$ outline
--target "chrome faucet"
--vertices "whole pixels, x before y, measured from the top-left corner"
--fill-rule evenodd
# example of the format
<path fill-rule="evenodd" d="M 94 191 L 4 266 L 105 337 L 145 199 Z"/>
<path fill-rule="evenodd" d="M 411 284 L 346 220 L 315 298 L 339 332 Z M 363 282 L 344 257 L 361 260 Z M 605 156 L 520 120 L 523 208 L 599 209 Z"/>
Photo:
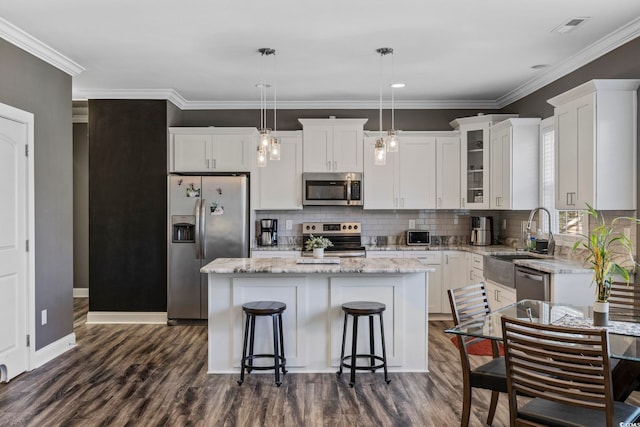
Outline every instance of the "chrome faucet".
<path fill-rule="evenodd" d="M 549 220 L 548 223 L 549 236 L 547 250 L 547 255 L 553 255 L 555 247 L 555 241 L 551 230 L 552 228 L 551 220 L 552 218 L 550 212 L 546 208 L 542 207 L 538 207 L 531 210 L 528 220 L 527 227 L 527 237 L 530 238 L 531 234 L 531 227 L 533 218 L 536 213 L 541 210 L 546 212 Z"/>

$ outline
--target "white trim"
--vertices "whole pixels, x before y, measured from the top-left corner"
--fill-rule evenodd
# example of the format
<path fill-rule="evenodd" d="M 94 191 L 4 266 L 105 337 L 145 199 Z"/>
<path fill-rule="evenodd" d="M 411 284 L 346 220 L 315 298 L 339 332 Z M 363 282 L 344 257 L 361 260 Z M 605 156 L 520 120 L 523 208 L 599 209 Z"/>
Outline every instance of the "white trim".
<path fill-rule="evenodd" d="M 73 288 L 73 298 L 88 298 L 89 296 L 89 289 L 87 288 Z"/>
<path fill-rule="evenodd" d="M 5 20 L 0 17 L 0 37 L 12 44 L 70 75 L 76 76 L 86 69 L 54 49 Z"/>
<path fill-rule="evenodd" d="M 75 333 L 72 333 L 52 343 L 33 353 L 32 363 L 29 370 L 32 370 L 40 367 L 61 355 L 72 348 L 76 347 L 76 340 Z M 32 341 L 32 347 L 35 347 L 34 343 Z"/>
<path fill-rule="evenodd" d="M 88 311 L 86 324 L 166 324 L 168 319 L 166 312 L 115 312 L 93 311 Z"/>

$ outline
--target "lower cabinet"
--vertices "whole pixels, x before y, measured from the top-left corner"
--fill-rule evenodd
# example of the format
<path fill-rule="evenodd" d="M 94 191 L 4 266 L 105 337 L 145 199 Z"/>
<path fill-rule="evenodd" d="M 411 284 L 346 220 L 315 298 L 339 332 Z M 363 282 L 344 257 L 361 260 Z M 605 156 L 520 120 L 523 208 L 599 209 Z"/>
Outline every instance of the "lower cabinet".
<path fill-rule="evenodd" d="M 442 251 L 442 291 L 441 302 L 442 308 L 441 313 L 451 313 L 450 305 L 447 292 L 450 289 L 458 288 L 466 285 L 469 283 L 468 274 L 467 252 L 459 251 Z"/>
<path fill-rule="evenodd" d="M 517 302 L 516 291 L 514 288 L 510 288 L 492 281 L 488 280 L 484 282 L 490 308 L 493 311 L 503 307 Z"/>
<path fill-rule="evenodd" d="M 426 264 L 435 269 L 435 272 L 428 274 L 428 313 L 441 313 L 443 300 L 442 293 L 442 268 L 441 264 L 442 260 L 442 251 L 404 251 L 404 258 L 417 258 L 421 260 Z"/>
<path fill-rule="evenodd" d="M 301 256 L 301 251 L 291 251 L 269 250 L 263 250 L 255 249 L 251 251 L 251 257 L 254 258 L 296 258 Z"/>

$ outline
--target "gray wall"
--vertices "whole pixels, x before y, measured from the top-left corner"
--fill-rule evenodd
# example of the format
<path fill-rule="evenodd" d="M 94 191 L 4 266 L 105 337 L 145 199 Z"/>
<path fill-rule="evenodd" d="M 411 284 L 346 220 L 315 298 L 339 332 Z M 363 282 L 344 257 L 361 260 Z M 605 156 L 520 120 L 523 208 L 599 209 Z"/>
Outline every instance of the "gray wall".
<path fill-rule="evenodd" d="M 35 323 L 36 333 L 35 340 L 37 350 L 73 332 L 73 308 L 72 297 L 73 275 L 73 193 L 71 76 L 25 52 L 0 38 L 0 102 L 34 113 L 35 121 L 34 137 L 35 185 L 35 299 L 36 319 L 30 319 Z M 48 309 L 48 325 L 41 326 L 39 313 L 44 309 Z"/>

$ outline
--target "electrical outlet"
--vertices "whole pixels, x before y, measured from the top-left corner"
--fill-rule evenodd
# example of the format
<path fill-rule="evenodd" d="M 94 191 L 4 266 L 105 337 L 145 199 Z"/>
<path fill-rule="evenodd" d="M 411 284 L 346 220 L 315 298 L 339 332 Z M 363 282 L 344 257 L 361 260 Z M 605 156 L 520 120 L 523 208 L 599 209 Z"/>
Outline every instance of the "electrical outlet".
<path fill-rule="evenodd" d="M 505 219 L 507 218 L 503 219 L 502 225 L 502 229 L 505 230 L 507 230 L 507 219 Z"/>
<path fill-rule="evenodd" d="M 45 309 L 41 311 L 41 325 L 46 325 L 47 323 L 47 310 Z"/>
<path fill-rule="evenodd" d="M 454 225 L 457 225 L 459 221 L 458 220 L 458 215 L 455 215 L 454 218 Z"/>
<path fill-rule="evenodd" d="M 629 227 L 625 227 L 624 230 L 624 236 L 625 236 L 629 239 L 631 239 L 631 229 Z"/>
<path fill-rule="evenodd" d="M 293 226 L 292 225 L 292 220 L 286 220 L 286 230 L 292 230 Z"/>
<path fill-rule="evenodd" d="M 415 229 L 415 220 L 409 220 L 409 229 Z"/>

